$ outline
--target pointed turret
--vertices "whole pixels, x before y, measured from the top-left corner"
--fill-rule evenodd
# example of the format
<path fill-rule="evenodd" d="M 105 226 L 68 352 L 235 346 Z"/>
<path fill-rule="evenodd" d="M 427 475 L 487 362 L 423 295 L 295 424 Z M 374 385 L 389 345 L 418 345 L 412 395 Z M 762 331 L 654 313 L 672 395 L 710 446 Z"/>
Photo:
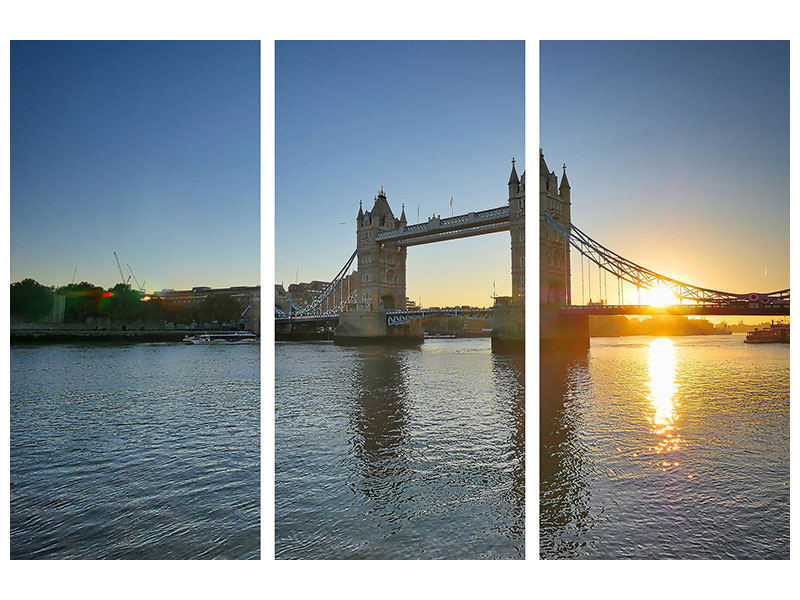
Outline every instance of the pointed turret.
<path fill-rule="evenodd" d="M 363 219 L 364 215 L 362 206 L 362 202 L 363 201 L 359 200 L 359 210 L 358 214 L 357 219 L 360 223 Z"/>
<path fill-rule="evenodd" d="M 404 210 L 404 203 L 402 204 L 402 208 L 401 215 L 399 221 L 402 225 L 406 225 L 407 221 L 406 216 Z"/>
<path fill-rule="evenodd" d="M 540 146 L 540 193 L 548 193 L 551 191 L 550 180 L 550 171 L 548 167 L 544 158 L 543 152 Z"/>
<path fill-rule="evenodd" d="M 513 184 L 517 184 L 519 183 L 519 179 L 515 168 L 515 158 L 512 158 L 512 168 L 508 184 L 511 185 L 513 182 Z"/>
<path fill-rule="evenodd" d="M 509 198 L 516 196 L 519 191 L 519 178 L 516 171 L 515 166 L 515 158 L 512 158 L 512 167 L 510 177 L 508 182 L 509 194 Z"/>
<path fill-rule="evenodd" d="M 383 227 L 387 225 L 393 227 L 394 221 L 394 215 L 388 203 L 387 198 L 382 186 L 379 193 L 375 198 L 375 203 L 371 212 L 373 218 L 377 218 L 379 226 Z"/>
<path fill-rule="evenodd" d="M 561 181 L 559 188 L 559 195 L 568 195 L 569 193 L 570 187 L 566 173 L 566 164 L 562 164 L 563 173 Z"/>

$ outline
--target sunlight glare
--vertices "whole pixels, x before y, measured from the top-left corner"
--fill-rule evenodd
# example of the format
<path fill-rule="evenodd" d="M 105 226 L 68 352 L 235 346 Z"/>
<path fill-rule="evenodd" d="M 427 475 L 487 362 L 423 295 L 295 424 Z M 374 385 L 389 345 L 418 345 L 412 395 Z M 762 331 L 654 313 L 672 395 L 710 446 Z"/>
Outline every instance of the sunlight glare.
<path fill-rule="evenodd" d="M 647 419 L 651 426 L 652 433 L 662 437 L 655 450 L 658 454 L 680 449 L 680 436 L 677 432 L 676 422 L 678 418 L 677 410 L 678 404 L 675 398 L 677 387 L 675 380 L 676 363 L 674 342 L 666 338 L 658 338 L 649 343 L 649 370 L 650 380 L 647 385 L 649 389 L 648 397 L 650 404 L 647 413 Z"/>
<path fill-rule="evenodd" d="M 642 290 L 642 299 L 644 303 L 653 306 L 666 306 L 668 305 L 677 304 L 677 298 L 669 287 L 661 283 L 660 282 L 657 286 Z"/>

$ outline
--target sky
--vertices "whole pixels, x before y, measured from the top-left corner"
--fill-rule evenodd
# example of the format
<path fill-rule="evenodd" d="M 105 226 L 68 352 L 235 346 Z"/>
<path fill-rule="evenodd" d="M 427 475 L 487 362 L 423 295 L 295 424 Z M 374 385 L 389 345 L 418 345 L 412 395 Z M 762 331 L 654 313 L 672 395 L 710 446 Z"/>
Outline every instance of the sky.
<path fill-rule="evenodd" d="M 450 197 L 454 215 L 506 205 L 512 157 L 520 176 L 525 166 L 524 92 L 525 88 L 524 42 L 276 42 L 276 281 L 287 286 L 295 281 L 330 280 L 344 264 L 356 247 L 356 218 L 361 200 L 365 211 L 370 209 L 382 185 L 395 216 L 399 216 L 404 203 L 409 225 L 435 214 L 450 216 Z M 406 296 L 427 306 L 460 305 L 490 306 L 493 287 L 498 295 L 510 295 L 510 234 L 504 232 L 408 248 Z"/>
<path fill-rule="evenodd" d="M 541 145 L 549 168 L 561 176 L 564 162 L 571 187 L 572 222 L 597 241 L 638 264 L 690 284 L 734 293 L 767 292 L 789 288 L 789 42 L 540 42 Z M 581 299 L 580 261 L 572 252 L 573 303 Z M 616 283 L 608 280 L 609 302 L 616 302 Z M 597 274 L 594 270 L 594 297 L 597 292 Z"/>
<path fill-rule="evenodd" d="M 254 42 L 11 42 L 11 282 L 30 277 L 46 285 L 70 284 L 77 266 L 76 279 L 109 288 L 121 280 L 112 252 L 117 252 L 127 279 L 129 263 L 140 284 L 150 291 L 166 288 L 185 289 L 200 285 L 218 287 L 259 284 L 260 104 L 260 43 Z"/>

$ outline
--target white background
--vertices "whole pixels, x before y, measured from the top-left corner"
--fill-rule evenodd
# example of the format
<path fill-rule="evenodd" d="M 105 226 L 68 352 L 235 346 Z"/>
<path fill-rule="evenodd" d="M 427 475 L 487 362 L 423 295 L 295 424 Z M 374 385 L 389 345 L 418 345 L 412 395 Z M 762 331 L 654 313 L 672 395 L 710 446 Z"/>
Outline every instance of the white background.
<path fill-rule="evenodd" d="M 273 358 L 270 326 L 263 331 L 262 376 L 262 561 L 9 561 L 9 488 L 1 484 L 2 589 L 9 598 L 236 598 L 244 597 L 309 598 L 504 598 L 512 596 L 555 598 L 753 598 L 781 598 L 798 593 L 790 561 L 538 561 L 538 343 L 538 312 L 532 303 L 527 314 L 527 504 L 525 561 L 482 562 L 474 561 L 274 561 Z M 531 159 L 538 151 L 538 40 L 543 39 L 792 39 L 798 19 L 789 2 L 552 2 L 545 5 L 530 2 L 376 2 L 187 2 L 108 2 L 52 1 L 3 3 L 0 19 L 5 41 L 0 51 L 3 115 L 9 115 L 9 43 L 13 39 L 261 39 L 261 284 L 269 295 L 274 273 L 274 39 L 526 39 L 526 155 Z M 0 119 L 4 233 L 2 270 L 9 284 L 9 155 L 9 118 Z M 8 341 L 2 347 L 5 369 L 1 382 L 4 405 L 1 452 L 3 471 L 9 474 Z M 8 287 L 3 290 L 0 314 L 8 332 Z M 538 240 L 537 220 L 529 219 L 526 240 Z M 528 264 L 538 265 L 538 243 L 527 247 Z M 528 276 L 528 298 L 536 298 L 538 277 Z M 792 135 L 792 177 L 796 174 L 798 144 Z M 791 43 L 792 82 L 798 54 Z M 792 454 L 796 456 L 797 427 L 792 426 Z M 799 266 L 792 245 L 792 281 Z M 792 233 L 798 232 L 795 211 L 791 211 Z M 797 372 L 797 352 L 792 353 L 792 374 Z M 792 115 L 796 116 L 796 97 L 792 95 Z M 792 506 L 792 531 L 798 514 Z"/>

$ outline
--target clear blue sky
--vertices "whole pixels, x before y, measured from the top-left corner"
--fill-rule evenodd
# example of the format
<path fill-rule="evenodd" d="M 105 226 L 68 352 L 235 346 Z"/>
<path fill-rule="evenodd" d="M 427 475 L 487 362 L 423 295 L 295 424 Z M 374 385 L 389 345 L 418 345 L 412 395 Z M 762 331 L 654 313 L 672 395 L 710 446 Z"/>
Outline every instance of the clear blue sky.
<path fill-rule="evenodd" d="M 450 197 L 454 195 L 454 214 L 495 207 L 507 203 L 511 157 L 516 157 L 519 174 L 524 167 L 524 42 L 277 42 L 276 51 L 276 280 L 287 285 L 295 281 L 328 280 L 335 275 L 356 247 L 355 220 L 361 200 L 368 211 L 382 184 L 394 213 L 399 216 L 403 202 L 409 223 L 417 222 L 417 206 L 422 220 L 434 213 L 450 216 Z M 459 304 L 490 305 L 493 280 L 499 293 L 510 294 L 510 239 L 508 231 L 479 237 L 409 248 L 407 270 L 407 295 L 415 301 L 421 296 L 425 305 Z"/>
<path fill-rule="evenodd" d="M 209 286 L 254 285 L 259 282 L 260 54 L 259 42 L 11 42 L 11 280 L 31 277 L 46 285 L 70 283 L 76 265 L 78 279 L 109 287 L 120 281 L 112 252 L 117 251 L 127 276 L 126 262 L 149 290 Z"/>
<path fill-rule="evenodd" d="M 635 262 L 692 284 L 733 292 L 766 292 L 789 287 L 789 46 L 787 42 L 541 42 L 541 142 L 549 168 L 560 174 L 563 161 L 572 187 L 572 221 L 586 233 Z M 580 298 L 580 278 L 573 277 L 573 298 Z M 573 257 L 573 275 L 581 266 Z"/>

